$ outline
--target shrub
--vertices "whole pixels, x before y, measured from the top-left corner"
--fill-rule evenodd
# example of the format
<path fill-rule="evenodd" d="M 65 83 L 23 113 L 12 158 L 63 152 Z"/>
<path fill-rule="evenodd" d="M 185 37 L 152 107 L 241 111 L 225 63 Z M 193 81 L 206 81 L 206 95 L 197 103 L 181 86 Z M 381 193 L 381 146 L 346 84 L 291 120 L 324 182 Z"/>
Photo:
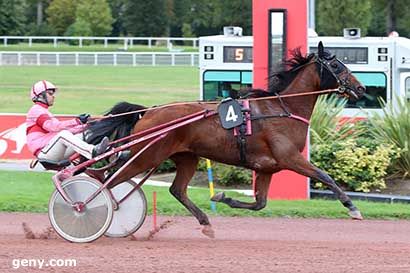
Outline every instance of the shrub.
<path fill-rule="evenodd" d="M 166 160 L 160 164 L 161 165 L 157 168 L 156 173 L 163 173 L 172 172 L 176 170 L 176 168 L 175 164 L 172 160 L 168 159 Z"/>
<path fill-rule="evenodd" d="M 337 122 L 340 117 L 343 110 L 348 100 L 343 99 L 339 99 L 336 95 L 324 95 L 318 97 L 314 110 L 311 117 L 310 124 L 310 130 L 311 136 L 310 143 L 313 144 L 333 137 L 337 127 Z"/>
<path fill-rule="evenodd" d="M 246 169 L 239 167 L 232 166 L 216 162 L 212 162 L 212 166 L 214 182 L 220 185 L 225 186 L 244 185 L 248 185 L 252 184 L 252 174 L 251 170 Z M 161 173 L 172 172 L 176 170 L 174 162 L 172 160 L 168 159 L 161 164 L 156 171 L 156 173 Z M 206 159 L 201 158 L 199 162 L 197 167 L 197 171 L 207 172 Z"/>
<path fill-rule="evenodd" d="M 224 186 L 241 185 L 248 185 L 252 184 L 252 171 L 244 168 L 227 165 L 219 163 L 216 164 L 213 165 L 215 165 L 213 175 L 214 173 L 215 182 L 219 184 Z"/>
<path fill-rule="evenodd" d="M 311 161 L 318 167 L 324 170 L 340 185 L 348 190 L 368 192 L 373 189 L 378 190 L 386 187 L 384 179 L 387 173 L 387 169 L 391 162 L 391 158 L 397 157 L 399 151 L 392 145 L 381 145 L 369 139 L 358 138 L 358 140 L 350 139 L 346 141 L 341 141 L 330 143 L 323 143 L 312 146 L 311 153 Z M 319 182 L 315 180 L 315 187 L 323 188 L 323 185 Z"/>
<path fill-rule="evenodd" d="M 383 107 L 383 114 L 378 114 L 376 113 L 370 116 L 369 121 L 365 126 L 369 131 L 372 137 L 374 137 L 379 144 L 386 143 L 389 145 L 394 145 L 400 149 L 400 156 L 394 159 L 391 165 L 391 170 L 392 176 L 399 176 L 403 178 L 410 177 L 410 104 L 405 97 L 395 97 L 392 105 L 391 103 L 387 104 L 383 101 L 381 103 Z"/>
<path fill-rule="evenodd" d="M 244 168 L 232 166 L 216 162 L 211 162 L 212 166 L 214 182 L 220 185 L 224 186 L 247 185 L 252 184 L 252 171 Z M 206 160 L 207 159 L 201 158 L 197 167 L 197 171 L 201 171 L 205 172 L 207 171 Z"/>
<path fill-rule="evenodd" d="M 311 121 L 311 160 L 313 164 L 327 172 L 337 183 L 348 190 L 368 192 L 373 189 L 378 190 L 386 187 L 384 178 L 393 159 L 395 159 L 400 151 L 394 143 L 390 142 L 386 145 L 381 142 L 374 139 L 368 128 L 368 121 L 353 122 L 352 120 L 345 120 L 340 123 L 342 111 L 347 101 L 338 99 L 336 96 L 321 96 L 317 101 Z M 312 181 L 315 187 L 323 188 L 323 184 L 317 181 Z"/>
<path fill-rule="evenodd" d="M 320 96 L 318 99 L 311 117 L 310 128 L 310 142 L 311 144 L 335 141 L 345 140 L 359 137 L 365 133 L 364 128 L 362 127 L 356 126 L 357 122 L 354 117 L 350 118 L 342 118 L 342 112 L 348 100 L 339 98 L 338 96 L 333 94 L 334 95 Z"/>

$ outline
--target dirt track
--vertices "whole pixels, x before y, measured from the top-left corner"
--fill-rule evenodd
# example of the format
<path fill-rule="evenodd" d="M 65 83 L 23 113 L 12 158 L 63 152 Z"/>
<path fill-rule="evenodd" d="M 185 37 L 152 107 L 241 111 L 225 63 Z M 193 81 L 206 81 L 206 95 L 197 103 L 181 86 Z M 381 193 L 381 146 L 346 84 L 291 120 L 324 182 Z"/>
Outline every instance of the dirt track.
<path fill-rule="evenodd" d="M 216 239 L 209 239 L 201 234 L 199 226 L 192 217 L 159 217 L 159 224 L 168 222 L 168 226 L 159 232 L 151 239 L 147 239 L 152 226 L 149 216 L 143 227 L 136 233 L 134 239 L 128 238 L 119 239 L 101 238 L 90 244 L 73 244 L 58 238 L 40 239 L 26 239 L 22 227 L 24 221 L 38 235 L 49 226 L 46 214 L 13 214 L 1 213 L 0 218 L 0 272 L 136 272 L 141 273 L 164 272 L 168 273 L 181 272 L 243 273 L 252 272 L 378 272 L 410 272 L 410 221 L 371 221 L 298 219 L 234 218 L 211 217 L 216 234 Z M 22 267 L 13 270 L 13 259 L 76 259 L 77 267 L 50 267 L 39 269 L 35 267 Z"/>

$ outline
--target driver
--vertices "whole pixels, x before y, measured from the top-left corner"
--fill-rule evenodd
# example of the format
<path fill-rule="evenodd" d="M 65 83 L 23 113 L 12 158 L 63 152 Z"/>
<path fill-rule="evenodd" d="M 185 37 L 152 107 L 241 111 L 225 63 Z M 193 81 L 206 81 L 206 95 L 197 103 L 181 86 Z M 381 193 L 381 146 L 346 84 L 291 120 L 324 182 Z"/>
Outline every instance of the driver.
<path fill-rule="evenodd" d="M 30 151 L 39 159 L 57 162 L 68 158 L 76 152 L 88 159 L 90 159 L 105 152 L 107 149 L 109 141 L 108 137 L 104 137 L 100 143 L 94 146 L 83 141 L 83 136 L 82 132 L 86 129 L 86 124 L 90 115 L 88 114 L 82 114 L 73 119 L 61 121 L 54 117 L 48 108 L 54 104 L 55 97 L 57 90 L 55 85 L 45 80 L 41 80 L 34 84 L 30 92 L 31 98 L 34 104 L 27 113 L 26 121 L 27 127 L 26 131 L 27 139 L 27 145 Z"/>

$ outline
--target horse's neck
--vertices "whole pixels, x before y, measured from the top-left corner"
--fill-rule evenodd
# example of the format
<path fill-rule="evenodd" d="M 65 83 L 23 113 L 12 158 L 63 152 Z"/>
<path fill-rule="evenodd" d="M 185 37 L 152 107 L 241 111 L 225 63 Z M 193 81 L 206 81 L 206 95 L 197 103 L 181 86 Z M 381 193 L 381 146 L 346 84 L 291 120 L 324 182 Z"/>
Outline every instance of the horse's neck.
<path fill-rule="evenodd" d="M 316 68 L 313 66 L 305 69 L 299 73 L 299 74 L 286 89 L 285 89 L 279 94 L 284 95 L 306 93 L 313 91 L 318 91 L 320 87 L 320 80 L 317 75 Z M 312 114 L 318 95 L 309 95 L 297 96 L 286 99 L 284 99 L 286 105 L 291 113 L 305 118 L 309 120 Z"/>

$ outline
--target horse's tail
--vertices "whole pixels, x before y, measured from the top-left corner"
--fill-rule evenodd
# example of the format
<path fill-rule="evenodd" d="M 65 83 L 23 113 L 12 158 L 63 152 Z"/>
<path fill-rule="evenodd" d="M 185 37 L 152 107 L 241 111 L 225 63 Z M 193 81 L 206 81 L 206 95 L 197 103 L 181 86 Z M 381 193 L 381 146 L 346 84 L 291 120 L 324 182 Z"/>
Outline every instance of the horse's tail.
<path fill-rule="evenodd" d="M 106 118 L 95 122 L 91 122 L 85 132 L 85 141 L 92 144 L 96 144 L 100 142 L 104 136 L 108 136 L 113 140 L 128 136 L 131 132 L 136 123 L 141 117 L 145 112 L 137 112 L 110 118 Z M 139 105 L 133 104 L 126 102 L 121 102 L 114 105 L 112 109 L 105 113 L 105 116 L 110 115 L 115 115 L 129 112 L 133 112 L 146 109 L 146 107 Z"/>

